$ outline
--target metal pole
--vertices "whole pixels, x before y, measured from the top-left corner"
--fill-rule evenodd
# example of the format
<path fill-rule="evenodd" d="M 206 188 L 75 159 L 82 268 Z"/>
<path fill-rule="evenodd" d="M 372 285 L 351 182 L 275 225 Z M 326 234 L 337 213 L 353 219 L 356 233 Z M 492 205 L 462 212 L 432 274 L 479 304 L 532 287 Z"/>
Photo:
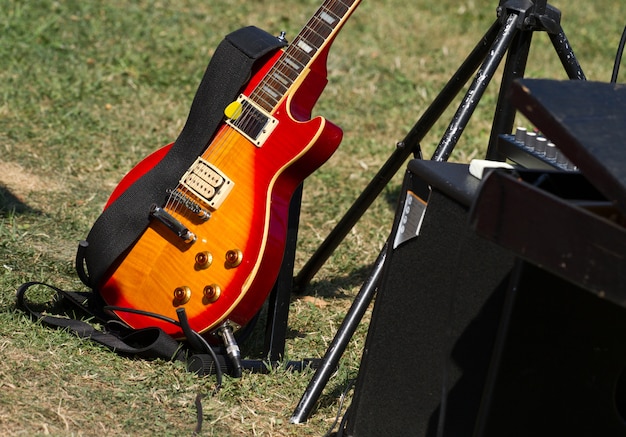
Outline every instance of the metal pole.
<path fill-rule="evenodd" d="M 470 88 L 464 98 L 452 121 L 434 154 L 431 160 L 440 161 L 446 161 L 456 145 L 484 92 L 506 52 L 517 29 L 517 25 L 519 18 L 519 14 L 513 13 L 507 17 L 506 22 L 500 34 L 494 43 L 491 54 L 479 70 Z"/>
<path fill-rule="evenodd" d="M 484 60 L 499 31 L 500 24 L 497 20 L 490 28 L 432 103 L 423 114 L 403 141 L 399 143 L 397 148 L 339 222 L 296 276 L 294 280 L 294 292 L 301 292 L 337 247 L 408 158 L 419 149 L 420 142 L 440 117 Z"/>

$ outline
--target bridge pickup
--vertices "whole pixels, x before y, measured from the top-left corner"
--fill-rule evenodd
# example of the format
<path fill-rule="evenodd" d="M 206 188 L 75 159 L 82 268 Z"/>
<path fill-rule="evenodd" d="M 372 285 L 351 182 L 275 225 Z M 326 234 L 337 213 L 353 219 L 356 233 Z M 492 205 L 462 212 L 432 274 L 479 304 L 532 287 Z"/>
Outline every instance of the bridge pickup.
<path fill-rule="evenodd" d="M 150 216 L 158 220 L 174 233 L 186 243 L 190 244 L 195 242 L 196 238 L 195 234 L 190 231 L 179 221 L 162 208 L 153 203 L 150 209 Z"/>
<path fill-rule="evenodd" d="M 183 176 L 179 183 L 191 192 L 199 199 L 214 210 L 220 206 L 232 189 L 235 183 L 216 167 L 199 156 L 195 162 Z"/>

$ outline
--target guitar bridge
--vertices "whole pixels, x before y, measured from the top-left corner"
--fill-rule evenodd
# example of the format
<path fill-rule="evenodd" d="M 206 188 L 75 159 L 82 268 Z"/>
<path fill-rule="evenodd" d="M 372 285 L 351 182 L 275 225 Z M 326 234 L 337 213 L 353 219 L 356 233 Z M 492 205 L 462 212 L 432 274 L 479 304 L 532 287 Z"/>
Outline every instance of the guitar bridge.
<path fill-rule="evenodd" d="M 179 237 L 186 243 L 190 244 L 196 241 L 196 236 L 179 221 L 162 208 L 153 203 L 150 209 L 150 216 L 158 220 L 162 223 Z"/>
<path fill-rule="evenodd" d="M 168 204 L 182 205 L 183 206 L 202 220 L 205 221 L 209 220 L 211 216 L 211 213 L 202 207 L 188 196 L 188 195 L 177 188 L 174 190 L 168 189 L 167 192 L 169 195 Z"/>

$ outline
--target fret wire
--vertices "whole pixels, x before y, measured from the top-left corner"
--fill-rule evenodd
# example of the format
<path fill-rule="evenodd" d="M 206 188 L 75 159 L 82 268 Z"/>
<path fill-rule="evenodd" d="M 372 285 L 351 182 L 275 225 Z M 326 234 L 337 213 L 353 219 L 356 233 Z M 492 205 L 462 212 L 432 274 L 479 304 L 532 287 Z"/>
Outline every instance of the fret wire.
<path fill-rule="evenodd" d="M 271 100 L 275 100 L 276 104 L 280 98 L 284 93 L 285 92 L 281 93 L 279 91 L 275 89 L 268 83 L 262 87 L 263 91 L 266 96 Z"/>
<path fill-rule="evenodd" d="M 256 99 L 254 100 L 256 104 L 260 106 L 266 110 L 269 111 L 275 106 L 277 102 L 275 101 L 273 102 L 268 100 L 267 95 L 268 94 L 263 93 L 259 93 Z"/>
<path fill-rule="evenodd" d="M 269 83 L 263 87 L 264 92 L 266 96 L 270 99 L 275 101 L 275 103 L 279 103 L 278 102 L 286 92 L 286 90 L 279 89 L 275 87 L 272 87 L 270 83 Z"/>
<path fill-rule="evenodd" d="M 283 85 L 286 89 L 285 91 L 290 87 L 293 82 L 294 78 L 289 77 L 285 74 L 284 74 L 282 70 L 278 68 L 274 68 L 271 73 L 272 77 L 277 81 Z"/>
<path fill-rule="evenodd" d="M 312 29 L 305 34 L 307 35 L 303 35 L 303 39 L 307 42 L 308 45 L 314 48 L 316 53 L 323 46 L 326 41 L 328 37 L 325 37 L 318 32 L 314 29 Z"/>
<path fill-rule="evenodd" d="M 310 26 L 310 33 L 313 33 L 317 36 L 315 37 L 321 39 L 323 43 L 334 30 L 334 27 L 329 26 L 328 23 L 322 20 L 318 19 L 314 26 Z"/>
<path fill-rule="evenodd" d="M 277 99 L 277 98 L 271 95 L 266 92 L 265 92 L 261 95 L 264 96 L 262 101 L 266 104 L 271 108 L 272 108 L 277 104 L 279 99 L 282 95 Z"/>
<path fill-rule="evenodd" d="M 350 7 L 340 1 L 336 2 L 329 2 L 328 6 L 328 10 L 332 10 L 334 14 L 338 17 L 343 17 Z"/>
<path fill-rule="evenodd" d="M 314 27 L 309 27 L 306 32 L 303 32 L 303 37 L 309 44 L 315 46 L 316 50 L 317 50 L 324 44 L 331 32 L 330 30 L 326 36 L 318 30 L 324 30 L 320 25 L 318 25 Z"/>
<path fill-rule="evenodd" d="M 349 2 L 345 2 L 341 0 L 338 0 L 334 3 L 339 3 L 343 5 L 346 9 L 348 9 L 354 4 L 354 0 Z M 333 3 L 332 1 L 328 3 Z"/>
<path fill-rule="evenodd" d="M 320 29 L 319 34 L 325 39 L 330 35 L 335 28 L 337 23 L 340 22 L 338 18 L 327 12 L 324 12 L 324 14 L 334 21 L 330 24 L 321 14 L 318 18 L 317 15 L 309 27 L 307 28 L 314 29 Z"/>
<path fill-rule="evenodd" d="M 295 59 L 299 64 L 302 64 L 302 66 L 306 66 L 309 62 L 311 58 L 304 50 L 298 47 L 292 51 L 290 59 L 293 60 Z"/>
<path fill-rule="evenodd" d="M 320 46 L 319 41 L 314 41 L 309 37 L 312 32 L 307 31 L 306 34 L 301 35 L 300 37 L 296 39 L 295 44 L 296 48 L 304 53 L 309 59 L 319 50 Z"/>
<path fill-rule="evenodd" d="M 329 7 L 324 9 L 325 12 L 335 18 L 335 22 L 339 22 L 347 10 L 347 8 L 342 11 L 343 8 L 339 8 L 331 6 Z"/>
<path fill-rule="evenodd" d="M 299 61 L 299 60 L 294 54 L 296 48 L 292 46 L 287 50 L 283 58 L 283 63 L 286 67 L 291 69 L 299 75 L 300 75 L 306 64 Z"/>
<path fill-rule="evenodd" d="M 291 68 L 288 68 L 286 64 L 282 61 L 278 61 L 276 66 L 271 71 L 275 71 L 289 82 L 289 86 L 282 85 L 285 89 L 284 93 L 298 76 L 297 72 Z M 268 74 L 262 81 L 259 85 L 253 92 L 251 96 L 252 100 L 256 100 L 256 95 L 262 90 L 262 86 L 266 85 L 270 76 L 269 72 Z M 294 76 L 293 78 L 290 76 Z"/>
<path fill-rule="evenodd" d="M 265 93 L 260 93 L 262 94 L 258 96 L 258 98 L 254 100 L 258 105 L 262 107 L 268 111 L 270 111 L 275 107 L 278 102 L 277 100 L 271 99 L 271 97 L 270 96 Z M 270 97 L 269 101 L 267 97 Z M 270 101 L 273 100 L 275 101 Z"/>
<path fill-rule="evenodd" d="M 269 76 L 264 79 L 264 87 L 267 86 L 269 87 L 276 92 L 279 93 L 283 94 L 288 90 L 288 86 L 274 78 Z"/>
<path fill-rule="evenodd" d="M 290 82 L 289 86 L 297 79 L 298 75 L 296 71 L 291 68 L 290 68 L 283 63 L 280 63 L 282 64 L 276 66 L 276 71 L 280 72 L 280 73 L 284 78 Z"/>

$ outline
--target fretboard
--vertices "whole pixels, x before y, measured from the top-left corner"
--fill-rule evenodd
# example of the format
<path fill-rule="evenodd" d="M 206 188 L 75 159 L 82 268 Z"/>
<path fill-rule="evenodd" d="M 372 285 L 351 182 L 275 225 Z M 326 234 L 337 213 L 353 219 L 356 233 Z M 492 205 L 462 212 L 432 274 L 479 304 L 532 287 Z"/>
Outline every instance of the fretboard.
<path fill-rule="evenodd" d="M 269 112 L 272 112 L 298 78 L 314 60 L 316 56 L 333 38 L 361 0 L 326 0 L 300 32 L 289 45 L 274 65 L 249 96 L 252 101 Z"/>

